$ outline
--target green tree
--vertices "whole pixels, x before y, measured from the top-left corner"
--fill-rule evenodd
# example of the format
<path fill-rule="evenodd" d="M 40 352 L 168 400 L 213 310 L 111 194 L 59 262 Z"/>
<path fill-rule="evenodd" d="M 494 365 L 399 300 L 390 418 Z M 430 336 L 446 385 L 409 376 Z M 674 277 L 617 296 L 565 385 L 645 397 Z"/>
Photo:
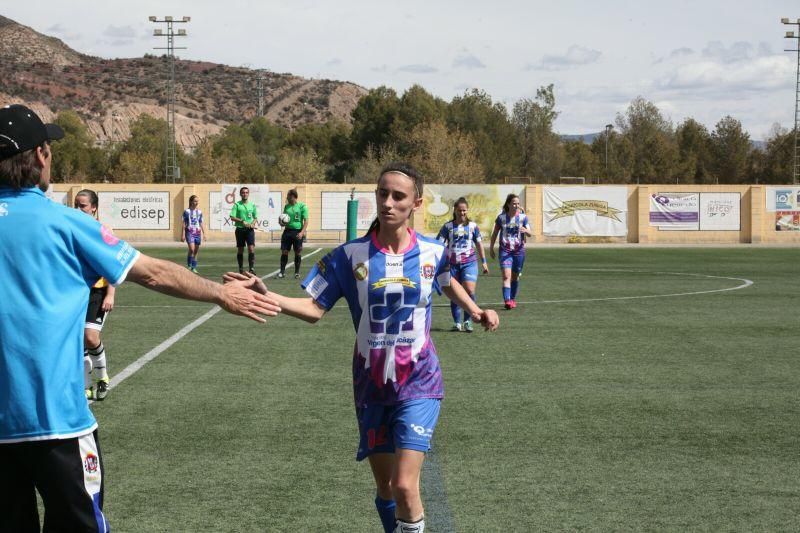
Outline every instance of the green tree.
<path fill-rule="evenodd" d="M 423 173 L 426 181 L 433 183 L 479 183 L 484 181 L 483 168 L 477 157 L 475 143 L 469 135 L 458 131 L 449 132 L 443 121 L 436 121 L 431 123 L 422 123 L 416 126 L 402 141 L 410 150 L 410 162 Z"/>
<path fill-rule="evenodd" d="M 675 175 L 690 183 L 711 183 L 715 179 L 711 172 L 711 137 L 706 127 L 692 118 L 688 118 L 676 128 L 676 139 L 679 155 Z"/>
<path fill-rule="evenodd" d="M 392 139 L 396 142 L 401 153 L 407 152 L 411 148 L 404 144 L 404 139 L 408 138 L 409 133 L 421 124 L 429 124 L 436 121 L 444 121 L 447 107 L 447 103 L 440 99 L 433 96 L 420 86 L 415 84 L 405 92 L 399 100 L 396 116 L 390 130 Z"/>
<path fill-rule="evenodd" d="M 579 140 L 564 142 L 562 146 L 563 150 L 563 162 L 561 174 L 565 176 L 578 177 L 585 177 L 588 183 L 592 183 L 597 176 L 604 175 L 599 170 L 600 165 L 597 157 L 593 151 L 591 146 Z"/>
<path fill-rule="evenodd" d="M 277 166 L 280 181 L 288 183 L 321 183 L 326 181 L 326 167 L 317 155 L 314 150 L 305 147 L 301 148 L 287 147 L 280 150 Z"/>
<path fill-rule="evenodd" d="M 96 175 L 98 159 L 102 156 L 102 152 L 92 146 L 92 140 L 86 126 L 77 113 L 71 110 L 66 110 L 59 113 L 54 122 L 64 130 L 64 138 L 51 146 L 54 156 L 53 161 L 52 176 L 56 181 L 69 182 L 81 182 L 92 181 L 99 176 Z"/>
<path fill-rule="evenodd" d="M 744 183 L 748 181 L 748 156 L 751 149 L 749 134 L 743 131 L 741 122 L 729 116 L 725 116 L 716 125 L 715 129 L 711 134 L 711 145 L 713 157 L 712 165 L 717 178 L 724 183 Z"/>
<path fill-rule="evenodd" d="M 356 107 L 352 112 L 353 124 L 351 140 L 355 157 L 361 157 L 365 155 L 369 146 L 380 151 L 383 147 L 393 143 L 392 127 L 397 117 L 399 109 L 399 99 L 393 89 L 382 86 L 370 91 L 360 99 Z"/>
<path fill-rule="evenodd" d="M 631 155 L 629 174 L 632 180 L 656 183 L 671 182 L 675 171 L 678 154 L 671 122 L 663 117 L 656 105 L 640 96 L 632 101 L 624 114 L 618 114 L 616 121 L 622 136 L 630 143 Z"/>
<path fill-rule="evenodd" d="M 167 136 L 167 125 L 165 120 L 155 118 L 149 115 L 141 114 L 131 125 L 130 136 L 113 155 L 111 177 L 113 181 L 147 183 L 163 181 L 165 174 L 165 151 Z M 180 146 L 176 146 L 176 158 L 179 166 L 183 167 L 186 157 Z"/>
<path fill-rule="evenodd" d="M 516 143 L 520 156 L 519 169 L 521 174 L 525 176 L 532 176 L 549 180 L 560 176 L 563 157 L 559 138 L 553 131 L 554 122 L 559 114 L 555 109 L 554 85 L 539 87 L 535 99 L 525 98 L 517 102 L 513 108 L 511 121 L 516 131 Z"/>
<path fill-rule="evenodd" d="M 213 152 L 214 157 L 221 158 L 227 158 L 238 162 L 240 171 L 239 182 L 266 182 L 267 178 L 266 166 L 262 161 L 257 152 L 257 145 L 250 133 L 249 128 L 238 124 L 229 124 L 214 141 Z"/>
<path fill-rule="evenodd" d="M 211 136 L 204 139 L 199 143 L 191 157 L 188 164 L 187 181 L 198 183 L 220 183 L 231 182 L 235 183 L 240 182 L 240 168 L 238 162 L 227 154 L 215 157 L 213 153 L 213 146 L 215 137 Z"/>
<path fill-rule="evenodd" d="M 762 163 L 758 173 L 754 175 L 754 181 L 761 183 L 782 184 L 791 183 L 793 178 L 794 138 L 794 131 L 783 128 L 775 123 L 767 139 Z"/>

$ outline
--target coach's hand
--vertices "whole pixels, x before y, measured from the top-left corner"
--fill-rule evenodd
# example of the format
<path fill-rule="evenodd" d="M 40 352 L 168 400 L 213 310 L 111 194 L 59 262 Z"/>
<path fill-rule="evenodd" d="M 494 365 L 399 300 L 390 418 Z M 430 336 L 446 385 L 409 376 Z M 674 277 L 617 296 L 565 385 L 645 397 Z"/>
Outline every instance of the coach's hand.
<path fill-rule="evenodd" d="M 488 331 L 496 331 L 499 326 L 499 317 L 494 310 L 486 309 L 478 313 L 472 313 L 472 320 L 479 323 Z"/>
<path fill-rule="evenodd" d="M 223 276 L 224 283 L 221 298 L 221 307 L 234 314 L 245 316 L 259 322 L 266 322 L 258 315 L 275 316 L 282 311 L 278 302 L 266 294 L 266 285 L 257 276 L 247 276 L 236 273 L 228 273 Z"/>

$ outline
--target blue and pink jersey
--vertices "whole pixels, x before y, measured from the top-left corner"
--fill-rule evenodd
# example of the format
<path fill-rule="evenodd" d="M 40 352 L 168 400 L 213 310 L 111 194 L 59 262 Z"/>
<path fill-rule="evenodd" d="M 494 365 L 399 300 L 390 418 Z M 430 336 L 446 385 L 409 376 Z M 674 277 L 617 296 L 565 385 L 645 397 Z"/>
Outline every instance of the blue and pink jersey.
<path fill-rule="evenodd" d="M 197 209 L 192 210 L 186 209 L 183 213 L 183 219 L 186 229 L 186 233 L 193 236 L 199 236 L 201 233 L 201 225 L 203 222 L 203 215 L 201 210 Z"/>
<path fill-rule="evenodd" d="M 471 221 L 466 224 L 456 224 L 453 220 L 444 224 L 436 238 L 447 246 L 448 250 L 450 264 L 455 265 L 462 265 L 472 263 L 477 260 L 476 253 L 476 249 L 477 243 L 481 242 L 481 233 L 476 223 Z"/>
<path fill-rule="evenodd" d="M 392 254 L 380 246 L 373 233 L 340 246 L 328 254 L 315 265 L 302 284 L 307 293 L 326 310 L 330 310 L 339 298 L 344 297 L 348 303 L 356 333 L 353 361 L 354 396 L 357 408 L 372 404 L 393 405 L 407 400 L 443 397 L 443 384 L 437 354 L 430 337 L 432 294 L 450 284 L 449 262 L 444 246 L 438 241 L 421 236 L 409 229 L 412 241 L 407 249 L 398 254 Z"/>
<path fill-rule="evenodd" d="M 514 215 L 509 216 L 506 212 L 500 213 L 496 219 L 495 224 L 500 229 L 499 236 L 499 245 L 500 251 L 513 254 L 519 254 L 524 253 L 525 240 L 526 235 L 520 232 L 520 228 L 524 227 L 530 230 L 530 227 L 527 215 L 519 211 Z"/>

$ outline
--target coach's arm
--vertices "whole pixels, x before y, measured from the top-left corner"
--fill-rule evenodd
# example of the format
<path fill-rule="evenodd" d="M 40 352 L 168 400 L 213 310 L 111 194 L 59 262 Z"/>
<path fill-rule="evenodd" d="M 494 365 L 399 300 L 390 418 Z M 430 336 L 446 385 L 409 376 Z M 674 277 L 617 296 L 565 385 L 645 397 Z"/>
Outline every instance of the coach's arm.
<path fill-rule="evenodd" d="M 257 291 L 258 278 L 250 278 L 237 280 L 221 285 L 189 272 L 175 263 L 154 258 L 140 253 L 126 278 L 146 288 L 171 296 L 216 304 L 230 313 L 247 317 L 259 322 L 266 322 L 261 316 L 276 316 L 281 310 L 277 301 L 269 295 L 262 294 Z"/>
<path fill-rule="evenodd" d="M 294 298 L 285 296 L 268 290 L 266 284 L 259 278 L 249 273 L 241 274 L 233 272 L 228 272 L 223 275 L 223 280 L 225 284 L 252 279 L 256 280 L 255 284 L 252 288 L 262 294 L 266 295 L 275 301 L 279 306 L 282 313 L 305 321 L 314 324 L 326 314 L 326 309 L 313 299 L 309 297 Z"/>

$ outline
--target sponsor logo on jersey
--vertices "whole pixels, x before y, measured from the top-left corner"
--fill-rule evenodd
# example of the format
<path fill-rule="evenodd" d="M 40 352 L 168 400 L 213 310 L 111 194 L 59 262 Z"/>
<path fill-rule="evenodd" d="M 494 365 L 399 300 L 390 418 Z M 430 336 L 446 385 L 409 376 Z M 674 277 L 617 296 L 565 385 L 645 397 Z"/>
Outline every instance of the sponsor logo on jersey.
<path fill-rule="evenodd" d="M 92 474 L 97 473 L 99 466 L 99 460 L 97 456 L 90 452 L 86 456 L 84 463 L 84 468 L 87 473 Z"/>
<path fill-rule="evenodd" d="M 321 259 L 317 262 L 317 267 L 320 274 L 325 275 L 326 273 L 327 266 L 326 265 L 325 258 Z"/>
<path fill-rule="evenodd" d="M 420 267 L 420 273 L 421 277 L 428 280 L 432 280 L 434 276 L 435 272 L 435 265 L 427 263 Z"/>
<path fill-rule="evenodd" d="M 386 267 L 402 267 L 403 263 L 402 259 L 398 260 L 392 261 L 387 261 L 385 264 Z"/>
<path fill-rule="evenodd" d="M 322 276 L 318 274 L 307 286 L 307 292 L 315 299 L 319 297 L 324 291 L 328 287 L 328 283 Z"/>
<path fill-rule="evenodd" d="M 391 284 L 400 284 L 406 287 L 413 288 L 416 288 L 416 283 L 405 277 L 389 277 L 385 278 L 382 278 L 374 283 L 372 285 L 372 290 L 377 289 L 385 287 Z"/>
<path fill-rule="evenodd" d="M 6 203 L 0 203 L 0 216 L 6 216 L 8 215 L 8 211 L 7 208 L 8 204 Z"/>
<path fill-rule="evenodd" d="M 422 425 L 410 424 L 411 429 L 416 433 L 421 436 L 430 438 L 433 433 L 433 428 L 426 428 Z"/>
<path fill-rule="evenodd" d="M 110 246 L 114 246 L 119 243 L 119 239 L 113 235 L 113 233 L 111 229 L 104 225 L 101 225 L 101 235 L 104 242 Z"/>
<path fill-rule="evenodd" d="M 368 276 L 368 266 L 364 263 L 360 263 L 356 265 L 353 271 L 353 274 L 356 280 L 360 281 L 364 281 Z"/>

